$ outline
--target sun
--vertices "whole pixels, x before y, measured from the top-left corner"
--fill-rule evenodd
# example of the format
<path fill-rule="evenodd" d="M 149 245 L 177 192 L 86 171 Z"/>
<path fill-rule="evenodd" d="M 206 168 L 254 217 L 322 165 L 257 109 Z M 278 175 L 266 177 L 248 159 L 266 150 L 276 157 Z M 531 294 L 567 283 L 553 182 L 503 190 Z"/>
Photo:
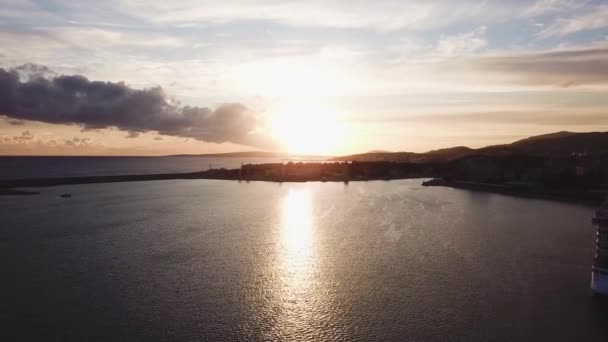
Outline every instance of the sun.
<path fill-rule="evenodd" d="M 270 112 L 269 124 L 272 136 L 278 140 L 287 152 L 295 154 L 322 155 L 330 155 L 340 148 L 343 143 L 344 137 L 344 131 L 343 127 L 338 120 L 338 115 L 336 111 L 327 106 L 320 103 L 312 103 L 309 98 L 307 101 L 284 103 L 273 108 Z"/>
<path fill-rule="evenodd" d="M 323 59 L 303 57 L 295 57 L 286 59 L 271 59 L 242 64 L 235 67 L 230 74 L 239 88 L 246 92 L 264 99 L 264 109 L 267 121 L 263 129 L 269 129 L 271 136 L 279 143 L 282 150 L 295 154 L 318 155 L 332 155 L 340 152 L 344 144 L 345 132 L 341 113 L 327 103 L 328 99 L 342 96 L 349 87 L 349 76 L 341 67 Z"/>

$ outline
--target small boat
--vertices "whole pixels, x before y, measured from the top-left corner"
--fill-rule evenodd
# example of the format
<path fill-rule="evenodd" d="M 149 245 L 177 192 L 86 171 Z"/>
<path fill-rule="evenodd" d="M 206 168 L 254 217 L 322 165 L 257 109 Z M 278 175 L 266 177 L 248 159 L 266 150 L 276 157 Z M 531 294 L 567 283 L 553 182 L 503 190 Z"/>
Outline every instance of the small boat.
<path fill-rule="evenodd" d="M 592 222 L 595 226 L 600 224 L 604 225 L 608 225 L 608 200 L 606 200 L 595 213 L 593 219 L 592 217 Z"/>
<path fill-rule="evenodd" d="M 60 197 L 63 198 L 71 198 L 72 196 L 72 195 L 68 193 L 63 193 L 65 194 L 61 194 Z"/>

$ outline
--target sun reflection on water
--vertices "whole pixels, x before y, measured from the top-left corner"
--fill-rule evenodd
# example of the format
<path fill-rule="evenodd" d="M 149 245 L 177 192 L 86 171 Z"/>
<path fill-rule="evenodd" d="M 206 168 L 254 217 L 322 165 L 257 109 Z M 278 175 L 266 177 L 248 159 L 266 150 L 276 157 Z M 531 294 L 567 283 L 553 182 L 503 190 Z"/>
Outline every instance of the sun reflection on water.
<path fill-rule="evenodd" d="M 296 262 L 290 266 L 298 267 L 301 262 L 306 260 L 310 256 L 312 220 L 312 215 L 310 205 L 310 193 L 305 189 L 294 189 L 290 189 L 283 202 L 281 226 L 281 232 L 285 258 L 290 264 Z"/>
<path fill-rule="evenodd" d="M 304 328 L 310 321 L 314 312 L 313 277 L 314 260 L 313 243 L 314 215 L 311 206 L 311 198 L 309 190 L 304 188 L 291 188 L 283 199 L 282 206 L 280 231 L 281 237 L 280 269 L 281 277 L 281 292 L 282 311 L 281 328 L 283 334 L 290 335 Z"/>

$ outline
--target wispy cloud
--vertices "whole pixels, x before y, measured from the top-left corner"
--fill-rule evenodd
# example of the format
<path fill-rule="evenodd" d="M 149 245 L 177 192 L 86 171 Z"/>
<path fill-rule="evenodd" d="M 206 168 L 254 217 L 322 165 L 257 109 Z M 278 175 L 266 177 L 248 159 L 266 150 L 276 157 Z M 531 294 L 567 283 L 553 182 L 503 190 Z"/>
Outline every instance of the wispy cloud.
<path fill-rule="evenodd" d="M 566 18 L 559 18 L 552 22 L 537 35 L 542 38 L 556 37 L 561 37 L 583 31 L 598 29 L 608 27 L 608 5 L 605 6 L 593 7 L 586 13 Z"/>
<path fill-rule="evenodd" d="M 520 125 L 561 126 L 570 129 L 575 129 L 580 126 L 587 127 L 596 125 L 598 127 L 608 127 L 608 116 L 602 110 L 592 110 L 583 112 L 579 109 L 566 111 L 554 110 L 533 110 L 511 111 L 490 111 L 474 113 L 429 114 L 422 116 L 414 116 L 408 119 L 412 122 L 419 121 L 428 124 L 453 124 L 468 125 L 472 123 L 484 125 L 492 124 L 511 125 Z"/>
<path fill-rule="evenodd" d="M 187 41 L 181 38 L 157 33 L 153 35 L 148 33 L 136 32 L 131 32 L 127 30 L 107 29 L 92 27 L 76 27 L 64 26 L 62 27 L 53 27 L 39 28 L 37 31 L 74 45 L 90 47 L 92 45 L 99 49 L 124 46 L 135 47 L 156 47 L 163 48 L 178 47 L 186 45 Z"/>
<path fill-rule="evenodd" d="M 27 130 L 18 135 L 0 135 L 0 153 L 7 154 L 32 154 L 36 155 L 43 154 L 49 154 L 53 155 L 62 154 L 85 154 L 93 151 L 97 151 L 101 154 L 110 150 L 102 144 L 93 140 L 92 138 L 83 136 L 60 139 L 54 136 L 39 136 Z"/>
<path fill-rule="evenodd" d="M 485 48 L 488 44 L 485 36 L 486 26 L 482 26 L 470 32 L 451 36 L 445 36 L 440 39 L 437 47 L 437 51 L 444 56 L 465 55 L 473 53 Z"/>
<path fill-rule="evenodd" d="M 28 142 L 34 139 L 34 138 L 33 134 L 29 131 L 24 131 L 20 134 L 22 135 L 14 136 L 10 139 L 10 140 L 15 143 L 23 143 Z"/>
<path fill-rule="evenodd" d="M 524 11 L 524 15 L 532 17 L 544 16 L 558 13 L 563 13 L 569 11 L 578 10 L 587 6 L 588 6 L 590 1 L 582 0 L 539 0 L 534 3 L 528 8 Z"/>
<path fill-rule="evenodd" d="M 136 13 L 142 17 L 164 23 L 188 23 L 199 22 L 222 23 L 241 21 L 270 21 L 293 26 L 312 26 L 354 28 L 371 28 L 381 30 L 413 29 L 418 30 L 437 28 L 465 21 L 483 21 L 499 19 L 508 13 L 515 13 L 521 5 L 498 1 L 482 1 L 466 0 L 457 2 L 444 0 L 431 2 L 425 1 L 381 0 L 372 2 L 362 1 L 357 2 L 341 0 L 281 1 L 277 0 L 227 1 L 194 1 L 178 2 L 126 0 L 121 4 L 130 13 Z"/>
<path fill-rule="evenodd" d="M 542 85 L 564 87 L 568 87 L 588 85 L 595 85 L 608 86 L 608 48 L 599 48 L 595 49 L 584 49 L 511 55 L 478 58 L 470 63 L 490 73 L 502 73 L 510 82 L 529 85 Z"/>

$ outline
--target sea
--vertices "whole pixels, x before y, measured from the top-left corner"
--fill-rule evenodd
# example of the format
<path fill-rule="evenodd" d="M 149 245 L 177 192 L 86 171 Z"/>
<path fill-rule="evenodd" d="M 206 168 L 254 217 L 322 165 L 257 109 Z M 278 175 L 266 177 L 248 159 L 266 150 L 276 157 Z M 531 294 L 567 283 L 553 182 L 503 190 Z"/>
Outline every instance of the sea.
<path fill-rule="evenodd" d="M 213 180 L 178 180 L 59 186 L 36 189 L 41 195 L 0 197 L 0 341 L 604 341 L 608 340 L 608 301 L 592 294 L 589 287 L 596 232 L 590 222 L 593 207 L 440 187 L 422 187 L 420 179 L 339 183 L 284 183 Z M 159 161 L 158 171 L 193 171 L 205 163 L 174 167 Z M 120 170 L 143 170 L 141 165 Z M 30 177 L 40 171 L 28 170 Z M 71 198 L 59 197 L 70 192 Z"/>
<path fill-rule="evenodd" d="M 207 170 L 211 168 L 216 169 L 224 168 L 229 169 L 239 168 L 244 164 L 277 163 L 285 162 L 281 158 L 258 158 L 216 157 L 184 156 L 121 157 L 109 156 L 105 157 L 95 156 L 0 156 L 0 180 L 42 178 L 54 178 L 92 176 L 131 175 L 142 174 L 175 173 L 197 172 Z"/>

